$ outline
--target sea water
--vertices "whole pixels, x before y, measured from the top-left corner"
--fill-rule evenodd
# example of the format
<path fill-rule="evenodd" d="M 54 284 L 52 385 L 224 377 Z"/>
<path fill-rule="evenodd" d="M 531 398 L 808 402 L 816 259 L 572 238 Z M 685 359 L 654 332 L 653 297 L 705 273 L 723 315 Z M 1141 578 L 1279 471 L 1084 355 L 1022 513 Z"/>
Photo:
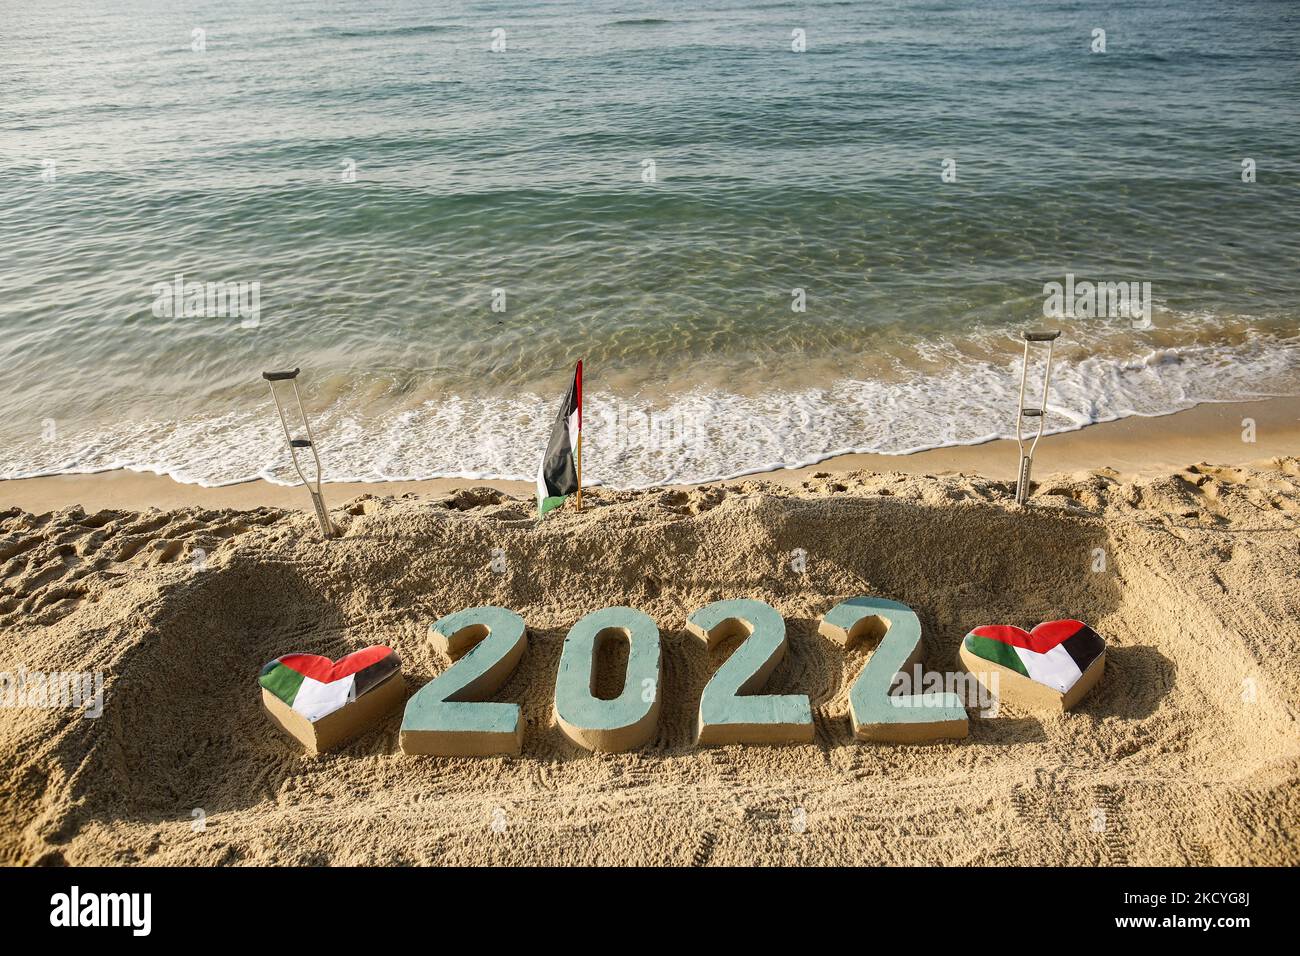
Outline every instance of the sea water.
<path fill-rule="evenodd" d="M 584 478 L 618 487 L 696 481 L 817 460 L 847 450 L 900 453 L 1009 435 L 1014 425 L 1023 328 L 1061 328 L 1049 406 L 1052 431 L 1128 416 L 1166 414 L 1201 402 L 1300 394 L 1300 7 L 1291 2 L 866 2 L 331 2 L 122 3 L 7 4 L 0 27 L 0 478 L 133 467 L 207 485 L 293 476 L 261 370 L 296 367 L 330 480 L 533 476 L 574 361 L 585 358 Z M 1049 285 L 1067 280 L 1148 288 L 1144 311 L 1083 308 L 1045 316 Z"/>

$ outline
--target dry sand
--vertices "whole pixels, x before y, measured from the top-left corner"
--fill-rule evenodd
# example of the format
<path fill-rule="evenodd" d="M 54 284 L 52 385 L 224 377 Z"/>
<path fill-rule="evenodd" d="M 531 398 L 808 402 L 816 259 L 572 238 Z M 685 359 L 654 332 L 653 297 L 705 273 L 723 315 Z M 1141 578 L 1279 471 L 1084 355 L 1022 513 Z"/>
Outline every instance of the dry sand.
<path fill-rule="evenodd" d="M 482 487 L 420 497 L 362 497 L 334 509 L 344 537 L 328 544 L 315 539 L 309 515 L 275 509 L 0 513 L 0 671 L 105 671 L 104 715 L 90 720 L 68 710 L 0 709 L 0 862 L 56 864 L 545 863 L 755 864 L 1294 864 L 1300 861 L 1300 733 L 1300 460 L 1283 457 L 1256 469 L 1192 467 L 1162 476 L 1125 481 L 1106 471 L 1046 479 L 1027 511 L 1009 504 L 1007 483 L 979 477 L 836 473 L 780 485 L 759 480 L 638 493 L 591 492 L 582 513 L 561 511 L 538 526 L 532 501 Z M 519 610 L 530 627 L 530 649 L 496 699 L 521 702 L 527 724 L 521 758 L 411 758 L 398 752 L 398 716 L 337 754 L 308 758 L 265 719 L 255 679 L 261 663 L 290 650 L 338 656 L 373 642 L 397 648 L 413 689 L 449 665 L 427 637 L 427 624 L 445 613 L 484 602 Z M 959 640 L 973 624 L 1081 617 L 1111 641 L 1105 680 L 1074 712 L 1051 716 L 1004 707 L 996 719 L 973 716 L 968 740 L 897 747 L 853 740 L 846 694 L 872 649 L 842 650 L 817 634 L 818 617 L 839 599 L 864 592 L 908 601 L 924 621 L 928 669 L 955 670 Z M 641 752 L 593 755 L 569 743 L 553 722 L 551 699 L 562 638 L 581 614 L 614 603 L 645 609 L 662 628 L 665 699 L 658 734 Z M 817 735 L 811 746 L 697 748 L 691 741 L 700 692 L 717 664 L 685 630 L 685 615 L 713 599 L 747 596 L 769 601 L 787 618 L 791 648 L 768 688 L 811 695 Z M 807 551 L 805 572 L 791 568 L 794 549 Z M 494 548 L 506 557 L 504 574 L 493 570 Z"/>

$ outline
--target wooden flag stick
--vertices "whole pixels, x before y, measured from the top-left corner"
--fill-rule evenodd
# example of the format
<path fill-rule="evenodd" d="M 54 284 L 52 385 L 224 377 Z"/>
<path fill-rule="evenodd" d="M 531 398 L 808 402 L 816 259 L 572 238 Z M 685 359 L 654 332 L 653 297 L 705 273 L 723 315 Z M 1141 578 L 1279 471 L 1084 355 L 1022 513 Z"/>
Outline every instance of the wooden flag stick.
<path fill-rule="evenodd" d="M 576 509 L 580 512 L 582 508 L 582 429 L 583 393 L 582 380 L 583 362 L 579 358 L 575 371 L 574 387 L 576 391 L 578 432 L 575 455 L 575 464 L 577 481 L 576 504 Z"/>

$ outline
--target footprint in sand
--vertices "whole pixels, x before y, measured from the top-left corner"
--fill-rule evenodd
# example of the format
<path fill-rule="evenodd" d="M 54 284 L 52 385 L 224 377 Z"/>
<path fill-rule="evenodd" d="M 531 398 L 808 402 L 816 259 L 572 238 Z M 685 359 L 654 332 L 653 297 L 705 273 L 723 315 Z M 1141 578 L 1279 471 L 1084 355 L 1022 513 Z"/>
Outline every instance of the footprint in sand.
<path fill-rule="evenodd" d="M 0 626 L 9 627 L 25 624 L 48 626 L 73 612 L 85 602 L 97 603 L 106 588 L 117 587 L 124 575 L 110 569 L 129 563 L 145 568 L 173 564 L 181 557 L 201 547 L 208 554 L 249 531 L 280 521 L 284 513 L 265 508 L 235 517 L 226 513 L 193 509 L 181 512 L 145 514 L 105 509 L 88 516 L 79 508 L 35 517 L 14 508 L 0 516 Z"/>
<path fill-rule="evenodd" d="M 1213 466 L 1203 463 L 1191 466 L 1185 473 L 1185 477 L 1208 499 L 1219 505 L 1227 499 L 1242 499 L 1263 512 L 1300 513 L 1300 484 L 1289 477 L 1299 470 L 1292 459 L 1279 459 L 1274 462 L 1275 470 L 1251 470 L 1228 466 Z"/>

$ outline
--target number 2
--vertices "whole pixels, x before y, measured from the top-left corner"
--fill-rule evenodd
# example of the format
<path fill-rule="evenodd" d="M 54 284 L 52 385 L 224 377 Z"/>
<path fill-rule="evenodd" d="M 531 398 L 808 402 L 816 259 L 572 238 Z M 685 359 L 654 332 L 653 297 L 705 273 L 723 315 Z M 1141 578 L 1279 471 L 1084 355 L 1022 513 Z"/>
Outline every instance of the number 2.
<path fill-rule="evenodd" d="M 901 695 L 891 695 L 890 690 L 897 675 L 920 661 L 922 654 L 921 625 L 918 616 L 908 605 L 880 598 L 861 596 L 840 602 L 824 615 L 819 630 L 821 634 L 846 647 L 853 641 L 870 637 L 881 637 L 880 643 L 850 690 L 850 714 L 855 737 L 862 739 L 906 743 L 922 742 L 943 738 L 959 738 L 968 736 L 968 718 L 960 698 L 952 693 Z"/>
<path fill-rule="evenodd" d="M 512 703 L 487 702 L 482 699 L 496 692 L 512 675 L 528 644 L 523 620 L 518 614 L 503 608 L 485 606 L 466 609 L 443 618 L 430 627 L 431 638 L 455 661 L 451 667 L 419 690 L 407 702 L 399 738 L 403 753 L 448 756 L 470 756 L 521 753 L 524 726 L 519 705 Z"/>
<path fill-rule="evenodd" d="M 785 622 L 779 613 L 767 603 L 751 599 L 715 601 L 691 615 L 686 623 L 689 631 L 703 640 L 709 649 L 739 634 L 746 638 L 714 675 L 704 689 L 699 706 L 698 744 L 812 742 L 814 734 L 809 698 L 805 695 L 754 695 L 784 658 L 787 646 Z"/>

